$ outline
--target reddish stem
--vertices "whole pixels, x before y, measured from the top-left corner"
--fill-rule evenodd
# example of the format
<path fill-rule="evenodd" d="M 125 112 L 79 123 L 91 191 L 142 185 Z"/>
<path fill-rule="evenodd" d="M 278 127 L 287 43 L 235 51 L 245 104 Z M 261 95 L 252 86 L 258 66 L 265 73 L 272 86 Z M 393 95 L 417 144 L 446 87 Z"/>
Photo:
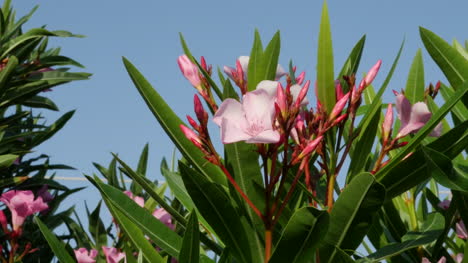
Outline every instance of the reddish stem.
<path fill-rule="evenodd" d="M 219 165 L 222 170 L 223 171 L 230 182 L 243 198 L 257 215 L 258 216 L 263 220 L 264 220 L 264 216 L 262 214 L 259 210 L 247 196 L 242 190 L 236 182 L 232 177 L 229 172 L 224 166 L 224 165 L 221 164 Z"/>

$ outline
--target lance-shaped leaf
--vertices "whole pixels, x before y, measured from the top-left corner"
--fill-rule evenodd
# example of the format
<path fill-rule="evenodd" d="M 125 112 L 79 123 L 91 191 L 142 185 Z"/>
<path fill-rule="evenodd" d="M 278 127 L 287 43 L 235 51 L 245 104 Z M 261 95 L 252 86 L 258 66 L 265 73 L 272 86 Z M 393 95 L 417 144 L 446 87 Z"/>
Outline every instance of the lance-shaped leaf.
<path fill-rule="evenodd" d="M 260 262 L 264 260 L 257 258 L 257 252 L 263 249 L 256 247 L 250 247 L 247 235 L 247 231 L 250 235 L 256 232 L 251 229 L 243 228 L 247 226 L 241 223 L 240 217 L 236 210 L 232 205 L 226 192 L 221 186 L 209 181 L 197 171 L 189 167 L 183 163 L 179 162 L 182 178 L 188 192 L 201 214 L 211 226 L 224 244 L 231 249 L 232 253 L 239 262 Z M 255 253 L 251 252 L 256 249 Z"/>
<path fill-rule="evenodd" d="M 200 254 L 199 233 L 199 229 L 197 216 L 195 211 L 192 211 L 189 217 L 187 226 L 184 234 L 183 241 L 180 253 L 179 260 L 180 263 L 198 263 Z"/>
<path fill-rule="evenodd" d="M 365 34 L 356 44 L 353 48 L 350 54 L 344 64 L 341 70 L 336 79 L 338 79 L 340 82 L 344 93 L 348 93 L 349 89 L 347 82 L 343 79 L 343 76 L 348 76 L 355 75 L 357 72 L 360 62 L 361 58 L 364 48 L 366 38 Z"/>
<path fill-rule="evenodd" d="M 75 261 L 73 257 L 68 254 L 64 244 L 55 236 L 41 220 L 37 217 L 34 218 L 34 219 L 38 226 L 40 230 L 44 236 L 53 252 L 60 262 L 67 263 L 74 263 Z"/>
<path fill-rule="evenodd" d="M 107 233 L 104 225 L 100 217 L 101 203 L 102 202 L 99 202 L 95 209 L 92 211 L 88 218 L 89 224 L 89 231 L 91 235 L 95 241 L 96 247 L 100 247 L 103 245 L 107 245 Z"/>
<path fill-rule="evenodd" d="M 453 88 L 456 90 L 460 89 L 465 81 L 468 80 L 468 60 L 461 55 L 457 50 L 434 33 L 424 28 L 420 27 L 420 35 L 423 42 L 427 50 L 433 59 L 437 64 L 447 78 Z M 463 102 L 468 108 L 468 96 L 463 97 Z"/>
<path fill-rule="evenodd" d="M 5 155 L 0 155 L 0 168 L 3 169 L 8 167 L 12 165 L 19 157 L 19 155 L 9 154 L 3 154 Z M 6 180 L 6 178 L 2 178 L 2 180 Z"/>
<path fill-rule="evenodd" d="M 145 102 L 167 134 L 186 159 L 208 178 L 224 185 L 226 184 L 226 180 L 220 169 L 213 165 L 212 165 L 205 160 L 201 151 L 188 140 L 178 126 L 183 123 L 172 110 L 159 94 L 136 68 L 134 65 L 125 58 L 123 58 L 124 64 L 132 80 Z"/>
<path fill-rule="evenodd" d="M 380 249 L 376 252 L 370 255 L 364 260 L 359 262 L 378 262 L 390 257 L 400 254 L 405 251 L 409 249 L 430 243 L 437 239 L 444 229 L 445 222 L 444 218 L 441 214 L 437 213 L 429 214 L 427 219 L 421 227 L 421 231 L 415 232 L 409 232 L 402 237 L 402 243 L 394 243 L 384 247 Z"/>
<path fill-rule="evenodd" d="M 427 29 L 420 27 L 419 29 L 421 38 L 427 50 L 433 59 L 437 64 L 447 78 L 451 85 L 457 91 L 461 85 L 468 79 L 468 60 L 463 57 L 459 52 L 449 44 L 441 38 L 434 33 Z"/>
<path fill-rule="evenodd" d="M 139 250 L 142 257 L 148 261 L 146 262 L 164 263 L 166 262 L 157 251 L 153 246 L 147 239 L 143 233 L 133 222 L 117 209 L 110 204 L 109 204 L 108 208 L 112 211 L 112 213 L 119 224 L 119 228 L 124 232 L 126 237 L 130 240 L 134 247 Z"/>
<path fill-rule="evenodd" d="M 181 237 L 156 218 L 147 210 L 141 207 L 121 191 L 109 185 L 102 183 L 96 176 L 95 178 L 87 177 L 98 189 L 107 202 L 119 211 L 136 225 L 158 246 L 172 256 L 177 258 L 178 257 L 182 241 Z"/>
<path fill-rule="evenodd" d="M 425 157 L 421 149 L 418 149 L 405 159 L 401 161 L 390 170 L 387 175 L 380 179 L 377 180 L 384 185 L 387 190 L 387 198 L 390 199 L 402 193 L 428 179 L 431 176 L 427 172 Z M 431 143 L 427 145 L 427 147 L 440 152 L 451 159 L 455 158 L 460 153 L 468 146 L 468 121 L 465 121 Z"/>
<path fill-rule="evenodd" d="M 345 251 L 349 250 L 353 250 L 357 248 L 366 234 L 372 223 L 373 216 L 381 207 L 385 199 L 385 188 L 374 180 L 376 179 L 369 173 L 362 173 L 350 182 L 339 196 L 330 214 L 330 223 L 328 232 L 325 238 L 326 243 L 340 248 Z M 335 262 L 336 250 L 328 250 L 326 249 L 320 252 L 321 257 L 329 258 L 327 262 Z"/>
<path fill-rule="evenodd" d="M 459 170 L 454 169 L 454 165 L 452 164 L 452 160 L 445 155 L 439 152 L 427 147 L 422 147 L 427 164 L 427 172 L 440 184 L 448 188 L 460 191 L 468 192 L 468 174 L 463 173 L 462 169 L 463 165 L 459 164 Z"/>
<path fill-rule="evenodd" d="M 259 155 L 256 151 L 256 145 L 250 144 L 243 142 L 234 143 L 225 145 L 225 159 L 226 166 L 231 173 L 233 177 L 240 187 L 258 208 L 263 211 L 265 205 L 264 202 L 264 195 L 262 195 L 263 191 L 258 191 L 258 186 L 263 185 L 261 169 L 258 161 Z M 249 206 L 244 202 L 242 203 L 246 211 L 252 221 L 258 218 Z"/>
<path fill-rule="evenodd" d="M 455 116 L 454 117 L 458 118 L 458 120 L 462 122 L 468 120 L 468 110 L 466 106 L 460 101 L 459 102 L 455 104 L 451 111 Z M 454 92 L 453 88 L 450 87 L 443 84 L 441 84 L 440 92 L 445 101 L 447 101 L 453 96 Z"/>
<path fill-rule="evenodd" d="M 14 56 L 9 57 L 9 58 L 7 63 L 0 73 L 0 95 L 2 95 L 9 86 L 5 84 L 8 83 L 11 78 L 13 75 L 14 71 L 19 63 L 17 58 Z"/>
<path fill-rule="evenodd" d="M 334 77 L 334 69 L 332 39 L 327 4 L 325 0 L 324 2 L 322 10 L 318 43 L 317 68 L 317 85 L 318 99 L 325 108 L 326 112 L 330 113 L 335 105 L 336 99 Z"/>
<path fill-rule="evenodd" d="M 424 89 L 425 85 L 424 78 L 424 70 L 422 54 L 421 49 L 418 50 L 413 60 L 408 77 L 406 85 L 405 93 L 405 97 L 413 104 L 424 100 Z"/>
<path fill-rule="evenodd" d="M 277 246 L 274 251 L 269 263 L 279 263 L 288 262 L 293 263 L 306 262 L 310 262 L 314 256 L 317 248 L 327 232 L 329 216 L 327 212 L 317 210 L 311 207 L 304 207 L 297 210 L 290 219 L 283 231 Z"/>
<path fill-rule="evenodd" d="M 249 59 L 248 72 L 247 76 L 248 78 L 248 91 L 252 91 L 256 89 L 257 84 L 264 80 L 275 80 L 276 72 L 279 58 L 280 50 L 280 34 L 278 30 L 275 34 L 265 49 L 263 50 L 261 39 L 258 30 L 255 30 L 254 38 L 254 42 Z"/>

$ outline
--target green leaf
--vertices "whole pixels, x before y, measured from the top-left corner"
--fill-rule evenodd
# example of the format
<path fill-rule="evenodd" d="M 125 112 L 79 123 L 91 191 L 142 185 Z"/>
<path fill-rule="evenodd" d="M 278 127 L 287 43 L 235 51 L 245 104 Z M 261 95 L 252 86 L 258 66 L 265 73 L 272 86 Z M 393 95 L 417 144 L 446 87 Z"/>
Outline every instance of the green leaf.
<path fill-rule="evenodd" d="M 31 81 L 38 80 L 40 80 L 52 82 L 64 81 L 83 80 L 88 80 L 89 78 L 92 74 L 88 73 L 78 72 L 66 72 L 55 70 L 54 71 L 50 71 L 31 74 L 27 79 Z"/>
<path fill-rule="evenodd" d="M 229 247 L 238 261 L 243 262 L 260 262 L 264 260 L 252 257 L 256 255 L 252 253 L 248 240 L 246 231 L 251 234 L 256 232 L 244 228 L 242 224 L 238 213 L 232 205 L 226 192 L 221 186 L 209 181 L 197 171 L 188 167 L 183 163 L 179 161 L 179 166 L 181 170 L 181 174 L 186 188 L 201 214 L 211 226 L 224 244 Z"/>
<path fill-rule="evenodd" d="M 100 217 L 100 213 L 101 203 L 100 201 L 94 210 L 89 216 L 88 221 L 89 219 L 89 232 L 95 241 L 96 245 L 96 247 L 100 247 L 103 245 L 107 245 L 107 233 L 104 225 Z"/>
<path fill-rule="evenodd" d="M 468 77 L 468 62 L 456 49 L 451 46 L 441 38 L 434 33 L 422 27 L 419 28 L 421 38 L 427 50 L 433 59 L 437 64 L 447 78 L 451 85 L 455 90 L 459 89 Z"/>
<path fill-rule="evenodd" d="M 460 121 L 464 121 L 468 120 L 468 110 L 466 106 L 460 101 L 461 102 L 456 103 L 454 107 L 452 108 L 452 112 Z M 452 96 L 453 98 L 454 91 L 452 88 L 447 86 L 443 84 L 441 84 L 440 92 L 445 101 L 448 101 Z"/>
<path fill-rule="evenodd" d="M 40 61 L 41 65 L 42 66 L 46 67 L 59 66 L 63 66 L 70 65 L 82 68 L 84 68 L 84 66 L 78 62 L 70 58 L 63 56 L 47 56 L 45 57 L 41 57 Z"/>
<path fill-rule="evenodd" d="M 179 262 L 182 263 L 198 263 L 200 254 L 199 233 L 199 229 L 197 217 L 196 212 L 192 211 L 189 217 L 187 226 L 184 234 L 182 246 L 180 251 Z"/>
<path fill-rule="evenodd" d="M 390 171 L 401 162 L 402 159 L 412 151 L 413 151 L 419 146 L 423 139 L 427 137 L 432 131 L 436 126 L 459 100 L 468 93 L 468 82 L 465 82 L 455 93 L 453 97 L 442 106 L 431 118 L 426 124 L 409 142 L 398 154 L 394 156 L 390 162 L 385 166 L 376 174 L 376 178 L 380 181 L 384 180 L 388 173 Z"/>
<path fill-rule="evenodd" d="M 55 103 L 53 101 L 46 97 L 38 96 L 34 96 L 32 97 L 27 99 L 21 102 L 21 104 L 28 107 L 37 108 L 41 108 L 57 111 L 59 110 Z"/>
<path fill-rule="evenodd" d="M 257 208 L 259 208 L 262 212 L 265 206 L 264 201 L 264 195 L 257 188 L 263 184 L 263 180 L 260 166 L 258 160 L 259 156 L 256 145 L 250 144 L 243 142 L 237 142 L 239 143 L 225 144 L 225 160 L 226 166 L 235 180 L 246 195 L 250 198 Z M 251 221 L 255 222 L 255 218 L 258 218 L 246 202 L 243 202 L 246 211 Z"/>
<path fill-rule="evenodd" d="M 147 210 L 141 207 L 137 204 L 120 190 L 105 184 L 96 177 L 95 178 L 87 177 L 97 187 L 101 194 L 108 204 L 115 208 L 125 216 L 140 229 L 158 246 L 172 256 L 178 258 L 180 248 L 183 240 L 177 234 L 156 218 Z"/>
<path fill-rule="evenodd" d="M 59 261 L 63 263 L 73 263 L 75 262 L 74 258 L 67 253 L 64 245 L 47 227 L 38 217 L 34 217 L 34 219 L 40 230 L 44 236 L 48 243 L 50 247 Z"/>
<path fill-rule="evenodd" d="M 424 223 L 420 232 L 409 232 L 403 236 L 401 243 L 394 243 L 384 247 L 380 249 L 376 252 L 368 256 L 366 260 L 372 260 L 369 262 L 378 262 L 392 256 L 400 254 L 405 251 L 409 249 L 427 244 L 433 242 L 443 231 L 445 222 L 444 217 L 438 213 L 428 214 L 428 219 Z"/>
<path fill-rule="evenodd" d="M 65 124 L 70 120 L 73 115 L 75 111 L 69 111 L 63 115 L 40 134 L 34 137 L 32 141 L 32 145 L 36 146 L 47 140 L 57 133 L 58 131 L 62 129 Z"/>
<path fill-rule="evenodd" d="M 350 182 L 339 196 L 331 211 L 329 229 L 325 238 L 326 243 L 340 248 L 344 250 L 353 250 L 357 248 L 366 234 L 372 223 L 373 216 L 381 207 L 385 199 L 385 188 L 374 180 L 376 179 L 369 173 L 362 173 Z M 321 257 L 324 256 L 330 260 L 327 262 L 333 262 L 336 252 L 335 250 L 331 251 L 321 251 Z"/>
<path fill-rule="evenodd" d="M 411 188 L 428 179 L 431 175 L 427 173 L 426 166 L 426 161 L 423 153 L 421 149 L 418 149 L 407 158 L 396 164 L 385 176 L 377 180 L 384 185 L 387 190 L 387 198 L 390 199 L 401 194 Z M 454 158 L 468 146 L 468 121 L 465 121 L 431 143 L 426 146 L 440 152 L 452 159 Z"/>
<path fill-rule="evenodd" d="M 148 180 L 148 179 L 132 170 L 129 166 L 115 155 L 114 156 L 115 160 L 117 160 L 123 168 L 123 172 L 141 186 L 151 198 L 159 204 L 163 208 L 178 222 L 179 222 L 182 227 L 185 227 L 187 223 L 184 217 L 176 210 L 172 206 L 165 202 L 162 196 L 155 190 L 156 186 Z M 201 241 L 216 253 L 221 253 L 221 250 L 218 245 L 204 235 L 201 235 Z M 208 225 L 208 229 L 211 230 L 211 229 Z"/>
<path fill-rule="evenodd" d="M 423 59 L 421 49 L 418 49 L 411 66 L 406 85 L 405 94 L 406 98 L 413 104 L 424 100 L 424 90 L 425 86 L 424 77 L 424 70 Z"/>
<path fill-rule="evenodd" d="M 147 261 L 147 262 L 164 263 L 166 262 L 157 252 L 156 250 L 147 239 L 141 230 L 128 218 L 122 213 L 111 205 L 109 207 L 112 211 L 112 213 L 119 224 L 119 228 L 122 229 L 126 237 L 130 240 L 134 247 L 138 249 L 142 255 Z"/>
<path fill-rule="evenodd" d="M 14 72 L 14 71 L 18 65 L 18 60 L 15 56 L 11 56 L 10 58 L 9 56 L 8 62 L 5 67 L 0 72 L 0 95 L 4 93 L 9 87 L 9 85 L 6 85 L 12 77 Z"/>
<path fill-rule="evenodd" d="M 275 80 L 278 63 L 280 52 L 280 33 L 281 32 L 277 31 L 265 49 L 262 56 L 261 66 L 264 70 L 263 76 L 260 80 Z"/>
<path fill-rule="evenodd" d="M 123 59 L 124 64 L 132 80 L 145 102 L 167 134 L 185 158 L 203 174 L 207 177 L 226 186 L 226 180 L 223 174 L 219 168 L 207 162 L 199 149 L 192 144 L 183 134 L 179 127 L 183 123 L 176 115 L 159 94 L 153 89 L 151 85 L 135 67 L 134 65 L 125 58 Z"/>
<path fill-rule="evenodd" d="M 261 78 L 263 70 L 261 67 L 261 63 L 263 55 L 263 48 L 262 44 L 258 30 L 255 30 L 254 38 L 254 42 L 251 51 L 249 59 L 248 72 L 247 79 L 248 77 L 248 91 L 252 91 L 256 89 L 257 84 L 262 80 Z"/>
<path fill-rule="evenodd" d="M 334 69 L 332 40 L 330 24 L 327 5 L 327 1 L 324 1 L 322 10 L 320 28 L 318 43 L 317 77 L 317 95 L 319 100 L 327 113 L 331 113 L 336 101 L 334 77 Z"/>
<path fill-rule="evenodd" d="M 2 169 L 6 168 L 10 166 L 14 163 L 15 160 L 19 158 L 19 155 L 9 154 L 3 154 L 5 155 L 0 155 L 0 169 Z"/>
<path fill-rule="evenodd" d="M 295 212 L 285 227 L 278 243 L 269 262 L 270 263 L 280 263 L 287 262 L 291 263 L 310 262 L 314 256 L 317 248 L 326 234 L 327 230 L 329 216 L 327 212 L 317 210 L 311 207 L 303 207 L 295 211 Z"/>
<path fill-rule="evenodd" d="M 366 38 L 365 34 L 356 44 L 353 48 L 350 54 L 344 64 L 340 72 L 336 78 L 336 79 L 340 80 L 341 86 L 345 94 L 349 91 L 348 83 L 343 79 L 343 76 L 348 76 L 355 75 L 357 72 L 360 62 L 361 58 L 364 48 Z"/>
<path fill-rule="evenodd" d="M 468 192 L 468 178 L 460 172 L 454 169 L 451 159 L 445 155 L 439 152 L 427 147 L 422 147 L 423 152 L 426 159 L 427 165 L 427 172 L 440 184 L 445 187 L 456 190 L 461 191 Z"/>
<path fill-rule="evenodd" d="M 360 134 L 355 140 L 354 146 L 350 155 L 351 157 L 351 162 L 348 170 L 348 174 L 346 180 L 348 184 L 353 178 L 365 169 L 365 165 L 371 153 L 379 126 L 380 122 L 381 115 L 382 115 L 380 111 L 375 111 L 374 115 L 371 120 L 365 128 L 365 130 L 360 132 Z"/>

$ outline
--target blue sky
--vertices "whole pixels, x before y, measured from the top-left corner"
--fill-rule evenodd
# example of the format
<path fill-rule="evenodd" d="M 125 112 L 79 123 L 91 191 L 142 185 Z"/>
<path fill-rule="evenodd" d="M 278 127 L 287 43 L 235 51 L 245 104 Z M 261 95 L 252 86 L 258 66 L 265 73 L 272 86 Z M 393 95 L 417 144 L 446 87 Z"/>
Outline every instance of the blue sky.
<path fill-rule="evenodd" d="M 63 112 L 77 108 L 76 114 L 65 128 L 51 140 L 39 147 L 37 151 L 49 154 L 54 162 L 67 164 L 77 167 L 77 171 L 58 173 L 63 176 L 79 176 L 96 172 L 91 163 L 96 162 L 107 165 L 111 158 L 110 152 L 116 152 L 130 164 L 136 164 L 139 154 L 145 143 L 150 142 L 150 168 L 148 173 L 151 178 L 160 178 L 159 164 L 163 156 L 171 156 L 173 147 L 133 86 L 121 62 L 121 57 L 125 56 L 136 65 L 179 115 L 193 114 L 192 99 L 195 91 L 181 75 L 175 59 L 182 53 L 177 34 L 182 31 L 194 56 L 203 55 L 213 66 L 234 65 L 237 56 L 249 54 L 255 28 L 258 28 L 265 43 L 277 30 L 281 31 L 282 46 L 280 62 L 284 67 L 292 58 L 300 71 L 305 70 L 307 79 L 315 81 L 316 51 L 322 1 L 214 1 L 93 1 L 89 0 L 73 1 L 54 0 L 42 1 L 23 0 L 12 2 L 19 15 L 23 15 L 39 2 L 41 6 L 26 27 L 37 27 L 46 24 L 48 29 L 62 29 L 87 36 L 85 38 L 51 39 L 52 46 L 61 46 L 64 55 L 70 56 L 86 66 L 86 71 L 94 74 L 90 80 L 74 83 L 58 88 L 48 94 L 57 104 Z M 367 39 L 359 74 L 365 72 L 379 59 L 383 60 L 381 71 L 374 83 L 379 87 L 387 73 L 402 41 L 406 37 L 405 48 L 385 98 L 386 102 L 394 101 L 390 89 L 400 90 L 405 87 L 406 79 L 412 60 L 418 48 L 423 48 L 418 31 L 418 26 L 426 27 L 448 41 L 454 38 L 464 41 L 468 24 L 466 17 L 468 2 L 459 0 L 447 1 L 384 1 L 359 0 L 355 1 L 329 1 L 329 10 L 333 35 L 335 66 L 338 71 L 354 44 L 366 33 Z M 424 50 L 426 84 L 445 79 Z M 74 201 L 88 200 L 94 203 L 97 195 L 89 194 L 94 188 L 75 195 Z M 47 113 L 50 123 L 60 115 L 53 113 Z M 64 182 L 71 186 L 87 185 L 85 182 Z M 309 100 L 316 100 L 310 93 Z"/>

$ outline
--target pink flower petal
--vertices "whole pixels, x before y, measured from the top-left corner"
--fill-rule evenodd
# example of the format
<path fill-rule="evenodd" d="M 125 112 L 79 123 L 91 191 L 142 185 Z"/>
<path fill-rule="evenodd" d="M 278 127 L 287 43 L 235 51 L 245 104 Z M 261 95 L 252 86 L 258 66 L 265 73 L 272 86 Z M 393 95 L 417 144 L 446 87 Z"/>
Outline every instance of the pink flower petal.
<path fill-rule="evenodd" d="M 240 121 L 245 118 L 245 113 L 244 111 L 241 103 L 234 99 L 228 99 L 224 100 L 215 114 L 213 118 L 213 122 L 219 126 L 221 127 L 223 118 L 229 119 L 235 121 Z"/>
<path fill-rule="evenodd" d="M 222 123 L 221 130 L 221 139 L 223 144 L 227 144 L 236 142 L 241 141 L 248 140 L 251 136 L 245 132 L 245 129 L 240 127 L 239 122 L 233 121 L 230 119 L 224 119 Z M 242 122 L 246 122 L 245 118 Z"/>
<path fill-rule="evenodd" d="M 125 253 L 121 252 L 117 249 L 113 247 L 107 247 L 103 246 L 102 248 L 105 256 L 106 258 L 106 262 L 109 263 L 118 263 L 123 259 L 125 258 Z"/>
<path fill-rule="evenodd" d="M 276 96 L 277 89 L 278 85 L 278 83 L 277 81 L 263 80 L 257 85 L 256 90 L 263 90 L 267 92 L 269 96 L 274 97 Z"/>
<path fill-rule="evenodd" d="M 275 143 L 279 141 L 280 139 L 280 135 L 278 131 L 270 130 L 266 130 L 264 131 L 263 131 L 257 135 L 253 137 L 252 137 L 245 142 L 249 143 Z"/>
<path fill-rule="evenodd" d="M 459 238 L 467 240 L 466 239 L 468 238 L 468 234 L 463 221 L 459 221 L 461 222 L 456 223 L 456 233 Z"/>
<path fill-rule="evenodd" d="M 175 229 L 175 225 L 172 222 L 172 218 L 170 214 L 164 209 L 162 208 L 158 208 L 153 212 L 153 216 L 155 217 L 163 223 L 168 227 L 173 230 Z"/>
<path fill-rule="evenodd" d="M 274 99 L 276 98 L 270 96 L 266 91 L 262 90 L 257 90 L 245 94 L 243 100 L 243 107 L 247 121 L 251 125 L 262 125 L 266 129 L 272 129 L 272 120 L 274 116 L 275 112 L 274 107 Z"/>
<path fill-rule="evenodd" d="M 401 126 L 403 127 L 407 125 L 410 119 L 411 115 L 411 105 L 408 99 L 402 94 L 398 94 L 396 97 L 396 109 L 398 114 L 398 118 L 399 118 L 401 122 Z"/>

